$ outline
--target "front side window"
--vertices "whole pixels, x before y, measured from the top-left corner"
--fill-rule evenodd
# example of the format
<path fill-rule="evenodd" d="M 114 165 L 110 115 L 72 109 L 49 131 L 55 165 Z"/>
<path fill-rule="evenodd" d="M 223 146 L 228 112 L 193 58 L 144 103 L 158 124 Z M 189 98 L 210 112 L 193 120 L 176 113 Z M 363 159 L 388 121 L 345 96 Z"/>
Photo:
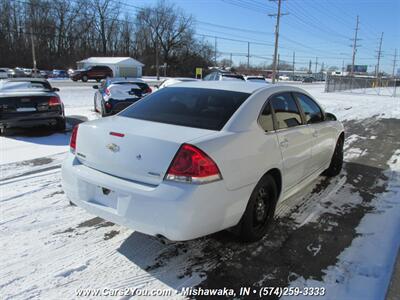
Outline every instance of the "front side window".
<path fill-rule="evenodd" d="M 266 131 L 274 131 L 273 120 L 270 103 L 268 102 L 266 106 L 264 108 L 259 118 L 259 123 L 262 128 Z"/>
<path fill-rule="evenodd" d="M 309 97 L 306 95 L 299 93 L 294 93 L 295 96 L 299 102 L 304 112 L 306 119 L 307 124 L 317 123 L 323 121 L 323 114 L 321 109 L 318 105 L 318 104 Z"/>
<path fill-rule="evenodd" d="M 147 96 L 129 107 L 118 115 L 120 116 L 177 125 L 198 128 L 214 130 L 221 130 L 234 113 L 240 106 L 251 94 L 245 93 L 221 90 L 198 88 L 168 87 Z"/>
<path fill-rule="evenodd" d="M 272 96 L 270 102 L 274 110 L 278 129 L 283 129 L 297 126 L 302 124 L 301 115 L 294 99 L 291 94 L 291 93 L 287 92 Z"/>

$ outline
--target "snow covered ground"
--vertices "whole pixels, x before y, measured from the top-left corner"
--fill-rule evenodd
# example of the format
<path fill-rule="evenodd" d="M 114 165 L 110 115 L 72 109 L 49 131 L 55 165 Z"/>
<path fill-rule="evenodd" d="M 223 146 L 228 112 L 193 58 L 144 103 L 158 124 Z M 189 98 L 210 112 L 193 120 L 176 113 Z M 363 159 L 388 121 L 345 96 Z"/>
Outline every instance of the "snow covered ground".
<path fill-rule="evenodd" d="M 327 292 L 323 299 L 383 299 L 389 282 L 393 265 L 400 243 L 400 144 L 400 99 L 387 96 L 362 95 L 343 93 L 324 93 L 321 84 L 302 84 L 304 88 L 317 98 L 326 110 L 333 113 L 345 123 L 347 133 L 345 167 L 341 175 L 331 180 L 322 177 L 299 195 L 287 201 L 278 208 L 275 228 L 259 243 L 243 246 L 226 232 L 184 243 L 164 244 L 159 240 L 110 223 L 88 214 L 79 208 L 70 206 L 60 186 L 60 164 L 68 148 L 70 131 L 59 133 L 43 130 L 32 132 L 23 131 L 0 138 L 0 254 L 0 299 L 39 298 L 43 299 L 76 298 L 76 289 L 101 289 L 136 288 L 149 290 L 158 288 L 175 290 L 194 286 L 206 288 L 250 286 L 256 288 L 263 286 L 325 287 Z M 69 128 L 77 122 L 98 118 L 93 111 L 93 84 L 81 85 L 59 81 L 52 83 L 60 88 L 60 95 L 65 105 Z M 182 295 L 173 293 L 174 298 L 181 299 Z"/>

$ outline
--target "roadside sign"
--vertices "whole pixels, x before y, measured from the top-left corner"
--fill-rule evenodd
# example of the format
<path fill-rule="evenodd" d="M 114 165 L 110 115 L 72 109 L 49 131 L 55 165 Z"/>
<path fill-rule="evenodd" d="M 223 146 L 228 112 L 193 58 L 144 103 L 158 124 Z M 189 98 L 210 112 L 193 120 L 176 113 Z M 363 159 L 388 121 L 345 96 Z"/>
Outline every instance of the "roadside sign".
<path fill-rule="evenodd" d="M 196 79 L 202 79 L 202 68 L 197 67 L 196 70 Z"/>

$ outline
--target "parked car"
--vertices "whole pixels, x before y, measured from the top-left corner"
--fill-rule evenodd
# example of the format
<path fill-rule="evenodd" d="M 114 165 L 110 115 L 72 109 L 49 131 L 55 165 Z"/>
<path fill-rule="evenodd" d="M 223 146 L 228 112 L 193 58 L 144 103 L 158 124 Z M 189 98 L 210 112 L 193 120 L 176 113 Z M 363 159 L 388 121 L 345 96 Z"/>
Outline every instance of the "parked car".
<path fill-rule="evenodd" d="M 138 100 L 152 92 L 151 88 L 143 80 L 135 78 L 130 79 L 128 78 L 109 78 L 103 81 L 100 86 L 94 84 L 93 88 L 97 90 L 94 97 L 94 110 L 104 116 L 111 115 L 119 112 Z"/>
<path fill-rule="evenodd" d="M 47 80 L 38 78 L 16 78 L 14 79 L 7 79 L 0 81 L 0 127 L 4 132 L 4 129 L 12 127 L 29 127 L 35 125 L 49 125 L 54 127 L 59 130 L 64 130 L 66 125 L 64 110 L 64 106 L 59 96 L 56 92 L 60 90 L 56 88 L 52 88 Z"/>
<path fill-rule="evenodd" d="M 204 77 L 203 80 L 208 81 L 219 81 L 223 80 L 224 81 L 228 80 L 232 81 L 244 81 L 245 79 L 243 75 L 234 73 L 218 71 L 214 71 L 216 72 L 213 72 Z"/>
<path fill-rule="evenodd" d="M 280 75 L 279 78 L 279 80 L 286 81 L 290 80 L 289 76 L 285 75 Z"/>
<path fill-rule="evenodd" d="M 4 79 L 8 78 L 8 68 L 0 68 L 0 79 Z"/>
<path fill-rule="evenodd" d="M 264 76 L 258 76 L 248 75 L 250 76 L 245 76 L 245 80 L 249 82 L 266 83 L 267 83 L 267 82 Z"/>
<path fill-rule="evenodd" d="M 159 86 L 155 86 L 159 89 L 172 85 L 182 82 L 197 81 L 198 81 L 198 79 L 192 78 L 180 77 L 176 77 L 178 78 L 172 78 L 163 80 Z"/>
<path fill-rule="evenodd" d="M 344 134 L 343 125 L 331 114 L 325 112 L 310 94 L 297 87 L 239 82 L 199 82 L 181 83 L 158 91 L 144 98 L 112 118 L 106 118 L 83 123 L 73 129 L 70 145 L 71 150 L 62 167 L 62 182 L 65 193 L 73 203 L 100 217 L 150 235 L 161 236 L 171 240 L 189 240 L 233 227 L 243 240 L 254 241 L 264 236 L 273 217 L 276 204 L 297 193 L 324 172 L 328 176 L 338 175 L 342 167 Z"/>
<path fill-rule="evenodd" d="M 55 78 L 68 78 L 69 76 L 67 72 L 68 71 L 55 69 L 52 72 L 52 76 L 50 77 Z"/>
<path fill-rule="evenodd" d="M 8 73 L 8 76 L 12 78 L 26 77 L 25 73 L 20 69 L 16 68 L 14 69 L 10 69 Z"/>
<path fill-rule="evenodd" d="M 32 75 L 33 70 L 29 68 L 23 68 L 22 70 L 24 73 L 26 77 L 31 77 Z"/>
<path fill-rule="evenodd" d="M 311 83 L 315 81 L 313 77 L 306 77 L 304 78 L 303 78 L 302 82 L 305 83 Z"/>
<path fill-rule="evenodd" d="M 75 70 L 70 77 L 73 81 L 76 81 L 81 80 L 84 82 L 86 82 L 91 79 L 95 79 L 96 81 L 100 82 L 101 79 L 104 79 L 108 77 L 113 77 L 113 73 L 111 69 L 107 66 L 92 66 L 87 68 L 79 70 Z"/>

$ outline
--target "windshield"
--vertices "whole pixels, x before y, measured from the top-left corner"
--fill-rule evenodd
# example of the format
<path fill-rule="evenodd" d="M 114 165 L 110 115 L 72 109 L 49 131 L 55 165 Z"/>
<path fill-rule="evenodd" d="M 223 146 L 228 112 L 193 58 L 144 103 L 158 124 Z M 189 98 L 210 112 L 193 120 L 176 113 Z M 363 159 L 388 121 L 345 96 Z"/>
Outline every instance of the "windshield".
<path fill-rule="evenodd" d="M 245 93 L 221 90 L 196 88 L 168 87 L 146 97 L 136 103 L 120 113 L 120 116 L 145 120 L 164 123 L 204 129 L 217 130 L 221 130 L 226 123 L 240 106 L 251 94 Z"/>

